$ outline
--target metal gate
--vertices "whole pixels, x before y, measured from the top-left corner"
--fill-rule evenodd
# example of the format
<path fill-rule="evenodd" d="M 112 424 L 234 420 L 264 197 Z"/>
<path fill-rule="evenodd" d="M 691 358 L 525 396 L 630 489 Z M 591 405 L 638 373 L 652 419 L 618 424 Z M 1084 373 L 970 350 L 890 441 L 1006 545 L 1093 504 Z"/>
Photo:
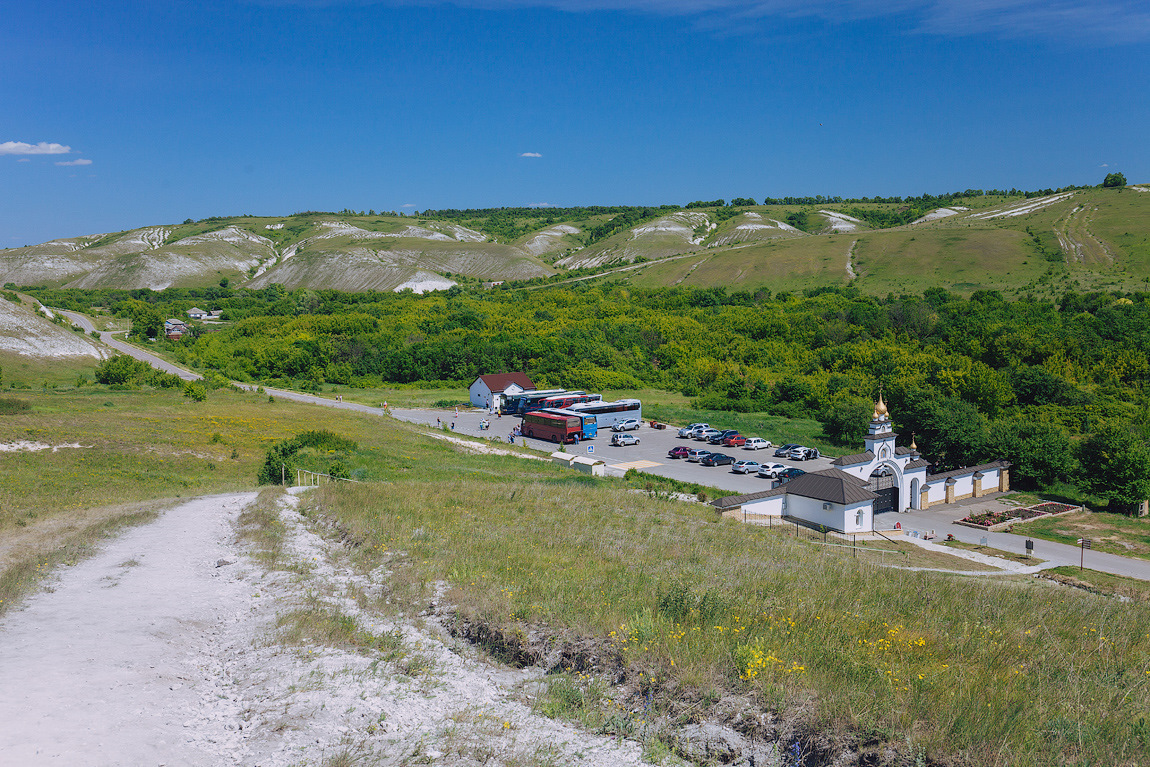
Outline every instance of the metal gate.
<path fill-rule="evenodd" d="M 873 510 L 875 514 L 887 512 L 898 511 L 899 497 L 899 489 L 895 475 L 870 476 L 869 489 L 878 496 L 873 503 Z"/>

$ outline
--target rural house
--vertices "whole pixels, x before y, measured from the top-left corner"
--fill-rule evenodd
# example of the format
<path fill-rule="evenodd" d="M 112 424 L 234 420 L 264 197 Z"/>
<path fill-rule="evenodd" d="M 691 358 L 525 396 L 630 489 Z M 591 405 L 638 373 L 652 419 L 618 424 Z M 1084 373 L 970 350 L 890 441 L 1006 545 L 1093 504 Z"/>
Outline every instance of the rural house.
<path fill-rule="evenodd" d="M 519 372 L 481 375 L 469 387 L 471 405 L 481 407 L 493 412 L 498 410 L 505 395 L 522 393 L 526 391 L 534 390 L 536 386 L 526 374 Z"/>

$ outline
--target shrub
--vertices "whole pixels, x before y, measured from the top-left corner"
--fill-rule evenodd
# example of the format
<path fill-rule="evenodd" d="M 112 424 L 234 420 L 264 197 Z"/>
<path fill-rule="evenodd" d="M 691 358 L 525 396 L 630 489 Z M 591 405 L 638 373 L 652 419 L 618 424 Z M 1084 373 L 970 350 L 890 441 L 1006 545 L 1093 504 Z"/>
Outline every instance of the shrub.
<path fill-rule="evenodd" d="M 187 397 L 197 402 L 204 402 L 207 398 L 207 390 L 201 382 L 197 381 L 189 381 L 184 384 L 183 394 Z"/>

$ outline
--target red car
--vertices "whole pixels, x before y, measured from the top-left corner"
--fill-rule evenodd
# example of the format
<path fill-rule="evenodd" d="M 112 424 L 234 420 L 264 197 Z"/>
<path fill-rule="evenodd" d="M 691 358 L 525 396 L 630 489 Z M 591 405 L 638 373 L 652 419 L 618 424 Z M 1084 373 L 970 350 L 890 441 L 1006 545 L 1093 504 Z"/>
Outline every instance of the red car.
<path fill-rule="evenodd" d="M 689 452 L 689 448 L 682 446 L 678 446 L 671 449 L 668 453 L 668 457 L 673 459 L 682 458 L 686 458 Z"/>
<path fill-rule="evenodd" d="M 741 447 L 746 444 L 747 438 L 740 434 L 735 434 L 725 438 L 722 442 L 723 446 L 734 447 Z"/>

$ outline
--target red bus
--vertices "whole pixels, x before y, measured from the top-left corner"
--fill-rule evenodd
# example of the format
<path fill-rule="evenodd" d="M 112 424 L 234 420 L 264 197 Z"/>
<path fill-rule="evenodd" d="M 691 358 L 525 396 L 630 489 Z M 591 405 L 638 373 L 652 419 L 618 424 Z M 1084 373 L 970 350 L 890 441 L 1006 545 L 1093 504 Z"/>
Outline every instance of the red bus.
<path fill-rule="evenodd" d="M 521 429 L 523 436 L 559 443 L 576 443 L 582 438 L 583 430 L 582 419 L 576 415 L 568 416 L 550 413 L 536 412 L 524 414 Z"/>

